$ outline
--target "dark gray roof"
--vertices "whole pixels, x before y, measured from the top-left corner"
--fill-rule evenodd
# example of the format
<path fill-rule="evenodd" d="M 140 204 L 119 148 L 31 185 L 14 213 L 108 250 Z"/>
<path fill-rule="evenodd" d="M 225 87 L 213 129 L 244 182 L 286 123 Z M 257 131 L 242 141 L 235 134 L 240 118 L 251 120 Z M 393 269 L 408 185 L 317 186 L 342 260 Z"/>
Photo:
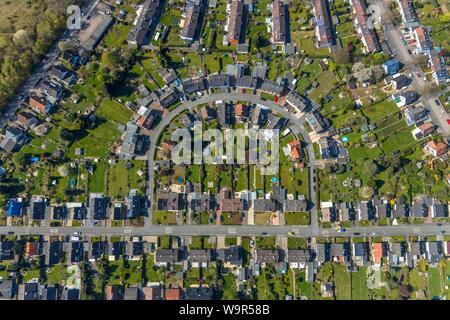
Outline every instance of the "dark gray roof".
<path fill-rule="evenodd" d="M 394 212 L 394 216 L 395 218 L 408 217 L 409 213 L 409 209 L 406 203 L 402 203 L 397 201 L 397 202 L 395 205 Z"/>
<path fill-rule="evenodd" d="M 288 39 L 287 33 L 289 29 L 287 25 L 287 7 L 283 1 L 284 0 L 275 0 L 272 4 L 272 35 L 274 42 L 279 43 L 285 43 Z"/>
<path fill-rule="evenodd" d="M 164 94 L 159 97 L 160 100 L 159 101 L 160 105 L 164 108 L 168 108 L 169 107 L 176 102 L 179 101 L 179 95 L 177 91 L 173 90 L 167 90 Z"/>
<path fill-rule="evenodd" d="M 3 261 L 10 260 L 14 259 L 14 241 L 0 241 L 0 261 Z"/>
<path fill-rule="evenodd" d="M 375 198 L 373 202 L 374 202 L 374 205 L 377 216 L 380 219 L 386 218 L 391 216 L 390 215 L 391 209 L 388 201 L 387 200 L 383 200 L 376 198 Z"/>
<path fill-rule="evenodd" d="M 184 202 L 181 194 L 172 192 L 167 192 L 169 193 L 160 193 L 156 196 L 158 196 L 157 205 L 157 209 L 163 211 L 168 211 L 166 210 L 173 211 L 180 210 L 185 207 L 184 206 Z"/>
<path fill-rule="evenodd" d="M 329 47 L 335 44 L 335 33 L 334 33 L 329 4 L 327 0 L 313 0 L 313 6 L 315 17 L 316 30 L 316 34 L 318 34 L 318 42 L 320 47 Z"/>
<path fill-rule="evenodd" d="M 91 194 L 89 201 L 89 207 L 91 214 L 91 219 L 97 220 L 101 220 L 106 219 L 108 200 L 103 195 L 97 194 Z"/>
<path fill-rule="evenodd" d="M 416 218 L 420 218 L 427 217 L 428 215 L 428 208 L 424 202 L 420 201 L 415 201 L 411 207 L 411 216 Z"/>
<path fill-rule="evenodd" d="M 130 300 L 134 301 L 135 300 L 141 300 L 142 296 L 142 293 L 140 288 L 138 287 L 127 287 L 129 288 L 125 288 L 124 296 L 123 299 L 126 300 Z"/>
<path fill-rule="evenodd" d="M 63 252 L 62 251 L 62 243 L 59 241 L 51 241 L 44 244 L 46 249 L 45 252 L 46 265 L 48 266 L 52 266 L 57 264 L 60 263 L 62 256 Z"/>
<path fill-rule="evenodd" d="M 99 13 L 97 17 L 90 19 L 98 19 L 101 21 L 97 25 L 96 29 L 92 31 L 92 33 L 85 40 L 81 41 L 80 42 L 81 46 L 86 50 L 89 51 L 93 51 L 100 41 L 106 32 L 109 27 L 113 22 L 114 18 L 108 15 L 107 15 Z"/>
<path fill-rule="evenodd" d="M 434 203 L 431 208 L 433 216 L 433 217 L 440 218 L 447 217 L 448 215 L 448 205 L 440 203 Z"/>

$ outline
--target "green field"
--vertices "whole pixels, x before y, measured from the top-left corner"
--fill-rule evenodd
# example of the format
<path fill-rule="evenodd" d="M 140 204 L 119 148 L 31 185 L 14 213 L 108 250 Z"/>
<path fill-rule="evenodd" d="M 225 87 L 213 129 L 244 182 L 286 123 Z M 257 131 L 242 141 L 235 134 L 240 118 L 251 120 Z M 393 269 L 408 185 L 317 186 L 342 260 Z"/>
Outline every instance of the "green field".
<path fill-rule="evenodd" d="M 390 101 L 384 101 L 370 106 L 363 109 L 363 114 L 369 119 L 371 123 L 376 123 L 385 118 L 399 111 L 394 102 Z"/>
<path fill-rule="evenodd" d="M 404 130 L 394 135 L 390 136 L 383 144 L 383 149 L 384 149 L 386 153 L 391 153 L 395 151 L 403 149 L 410 145 L 414 143 L 415 141 L 410 131 L 408 130 Z"/>
<path fill-rule="evenodd" d="M 285 213 L 285 220 L 287 225 L 309 225 L 310 223 L 310 213 L 308 212 L 302 212 L 304 213 L 298 212 L 288 212 L 290 213 Z"/>
<path fill-rule="evenodd" d="M 125 125 L 131 118 L 133 112 L 118 102 L 113 100 L 103 100 L 100 106 L 97 110 L 97 114 L 103 117 L 113 121 L 120 124 Z"/>

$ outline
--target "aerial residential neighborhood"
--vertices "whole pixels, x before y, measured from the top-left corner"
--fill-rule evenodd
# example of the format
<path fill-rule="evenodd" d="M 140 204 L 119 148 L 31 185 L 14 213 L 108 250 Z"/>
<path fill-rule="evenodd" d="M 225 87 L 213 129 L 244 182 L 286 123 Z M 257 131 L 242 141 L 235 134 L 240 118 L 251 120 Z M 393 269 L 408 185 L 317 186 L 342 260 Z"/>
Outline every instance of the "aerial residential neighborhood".
<path fill-rule="evenodd" d="M 178 300 L 446 300 L 450 298 L 450 115 L 450 4 L 444 0 L 72 0 L 0 1 L 0 294 L 0 300 Z"/>

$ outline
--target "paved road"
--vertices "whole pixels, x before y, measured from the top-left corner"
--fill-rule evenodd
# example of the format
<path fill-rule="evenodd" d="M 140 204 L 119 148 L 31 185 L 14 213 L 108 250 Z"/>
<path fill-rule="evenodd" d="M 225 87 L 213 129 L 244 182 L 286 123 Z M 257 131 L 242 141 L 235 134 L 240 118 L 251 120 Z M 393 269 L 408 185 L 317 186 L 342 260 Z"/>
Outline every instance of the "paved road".
<path fill-rule="evenodd" d="M 185 102 L 165 116 L 156 128 L 152 134 L 153 137 L 148 152 L 149 174 L 150 180 L 148 186 L 147 195 L 151 201 L 154 198 L 155 184 L 154 178 L 155 174 L 155 165 L 154 160 L 156 155 L 155 153 L 158 146 L 156 145 L 158 138 L 163 131 L 177 115 L 186 110 L 191 110 L 195 107 L 202 104 L 213 102 L 220 100 L 229 101 L 246 101 L 256 104 L 263 105 L 279 113 L 284 117 L 291 120 L 294 125 L 302 135 L 308 145 L 307 150 L 310 166 L 309 165 L 310 175 L 310 194 L 311 200 L 314 204 L 316 197 L 316 192 L 314 175 L 316 170 L 315 163 L 315 156 L 312 144 L 308 134 L 304 128 L 304 117 L 299 118 L 282 107 L 272 101 L 263 100 L 258 96 L 249 94 L 234 92 L 228 93 L 219 93 L 206 95 L 194 101 L 189 101 Z M 314 230 L 318 230 L 317 213 L 315 204 L 311 209 L 311 214 L 312 218 L 311 225 Z M 152 211 L 151 205 L 146 222 L 146 227 L 151 225 Z"/>
<path fill-rule="evenodd" d="M 402 42 L 401 37 L 400 26 L 393 25 L 392 21 L 394 21 L 392 13 L 389 7 L 390 0 L 368 0 L 370 4 L 378 6 L 384 26 L 384 35 L 391 48 L 394 49 L 396 58 L 405 65 L 406 72 L 412 74 L 412 86 L 418 91 L 424 93 L 421 100 L 425 108 L 430 111 L 430 117 L 434 123 L 441 128 L 441 132 L 444 137 L 449 138 L 450 136 L 450 127 L 447 123 L 447 121 L 450 117 L 443 107 L 436 104 L 434 100 L 437 98 L 437 94 L 428 94 L 430 82 L 423 79 L 424 75 L 419 65 L 415 63 L 414 56 L 408 52 L 409 47 Z"/>
<path fill-rule="evenodd" d="M 38 83 L 43 79 L 50 67 L 54 64 L 60 53 L 58 43 L 70 39 L 75 34 L 77 30 L 65 30 L 63 34 L 59 37 L 57 39 L 41 63 L 37 65 L 32 74 L 22 85 L 17 91 L 15 99 L 14 97 L 2 112 L 0 118 L 0 128 L 3 128 L 11 120 L 18 109 L 28 96 L 30 90 L 37 86 Z M 83 15 L 82 22 L 83 23 L 97 5 L 100 0 L 91 0 L 82 10 Z"/>
<path fill-rule="evenodd" d="M 323 236 L 344 236 L 348 237 L 369 236 L 395 236 L 400 235 L 407 236 L 411 236 L 415 235 L 420 236 L 439 235 L 443 231 L 450 234 L 450 224 L 445 224 L 441 226 L 434 224 L 424 224 L 420 225 L 385 226 L 361 227 L 348 228 L 346 232 L 340 233 L 333 229 L 320 229 L 314 230 L 309 226 L 257 226 L 241 225 L 233 226 L 199 225 L 171 226 L 153 225 L 142 228 L 124 228 L 102 227 L 62 227 L 58 228 L 44 227 L 0 227 L 0 235 L 6 234 L 10 231 L 14 231 L 14 235 L 59 235 L 61 236 L 70 235 L 76 232 L 80 232 L 85 236 L 159 236 L 163 235 L 186 236 L 202 235 L 209 236 L 227 235 L 238 236 L 259 236 L 263 235 L 274 236 L 288 236 L 288 232 L 294 232 L 296 236 L 302 237 Z"/>

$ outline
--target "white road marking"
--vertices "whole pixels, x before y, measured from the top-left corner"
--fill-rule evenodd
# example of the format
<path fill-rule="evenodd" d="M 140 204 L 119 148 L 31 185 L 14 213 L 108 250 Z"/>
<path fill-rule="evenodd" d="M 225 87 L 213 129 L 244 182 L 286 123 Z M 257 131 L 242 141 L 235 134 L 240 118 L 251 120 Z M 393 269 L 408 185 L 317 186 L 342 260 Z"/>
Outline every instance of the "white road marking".
<path fill-rule="evenodd" d="M 167 227 L 166 230 L 166 234 L 170 234 L 173 233 L 173 228 L 169 227 Z"/>
<path fill-rule="evenodd" d="M 125 234 L 130 234 L 132 232 L 132 228 L 125 228 L 124 231 Z"/>
<path fill-rule="evenodd" d="M 236 234 L 236 229 L 234 228 L 229 228 L 228 231 L 229 234 Z"/>
<path fill-rule="evenodd" d="M 59 232 L 59 230 L 57 229 L 50 229 L 50 233 L 54 234 Z"/>
<path fill-rule="evenodd" d="M 419 234 L 420 232 L 420 228 L 413 228 L 413 233 L 415 233 Z"/>

